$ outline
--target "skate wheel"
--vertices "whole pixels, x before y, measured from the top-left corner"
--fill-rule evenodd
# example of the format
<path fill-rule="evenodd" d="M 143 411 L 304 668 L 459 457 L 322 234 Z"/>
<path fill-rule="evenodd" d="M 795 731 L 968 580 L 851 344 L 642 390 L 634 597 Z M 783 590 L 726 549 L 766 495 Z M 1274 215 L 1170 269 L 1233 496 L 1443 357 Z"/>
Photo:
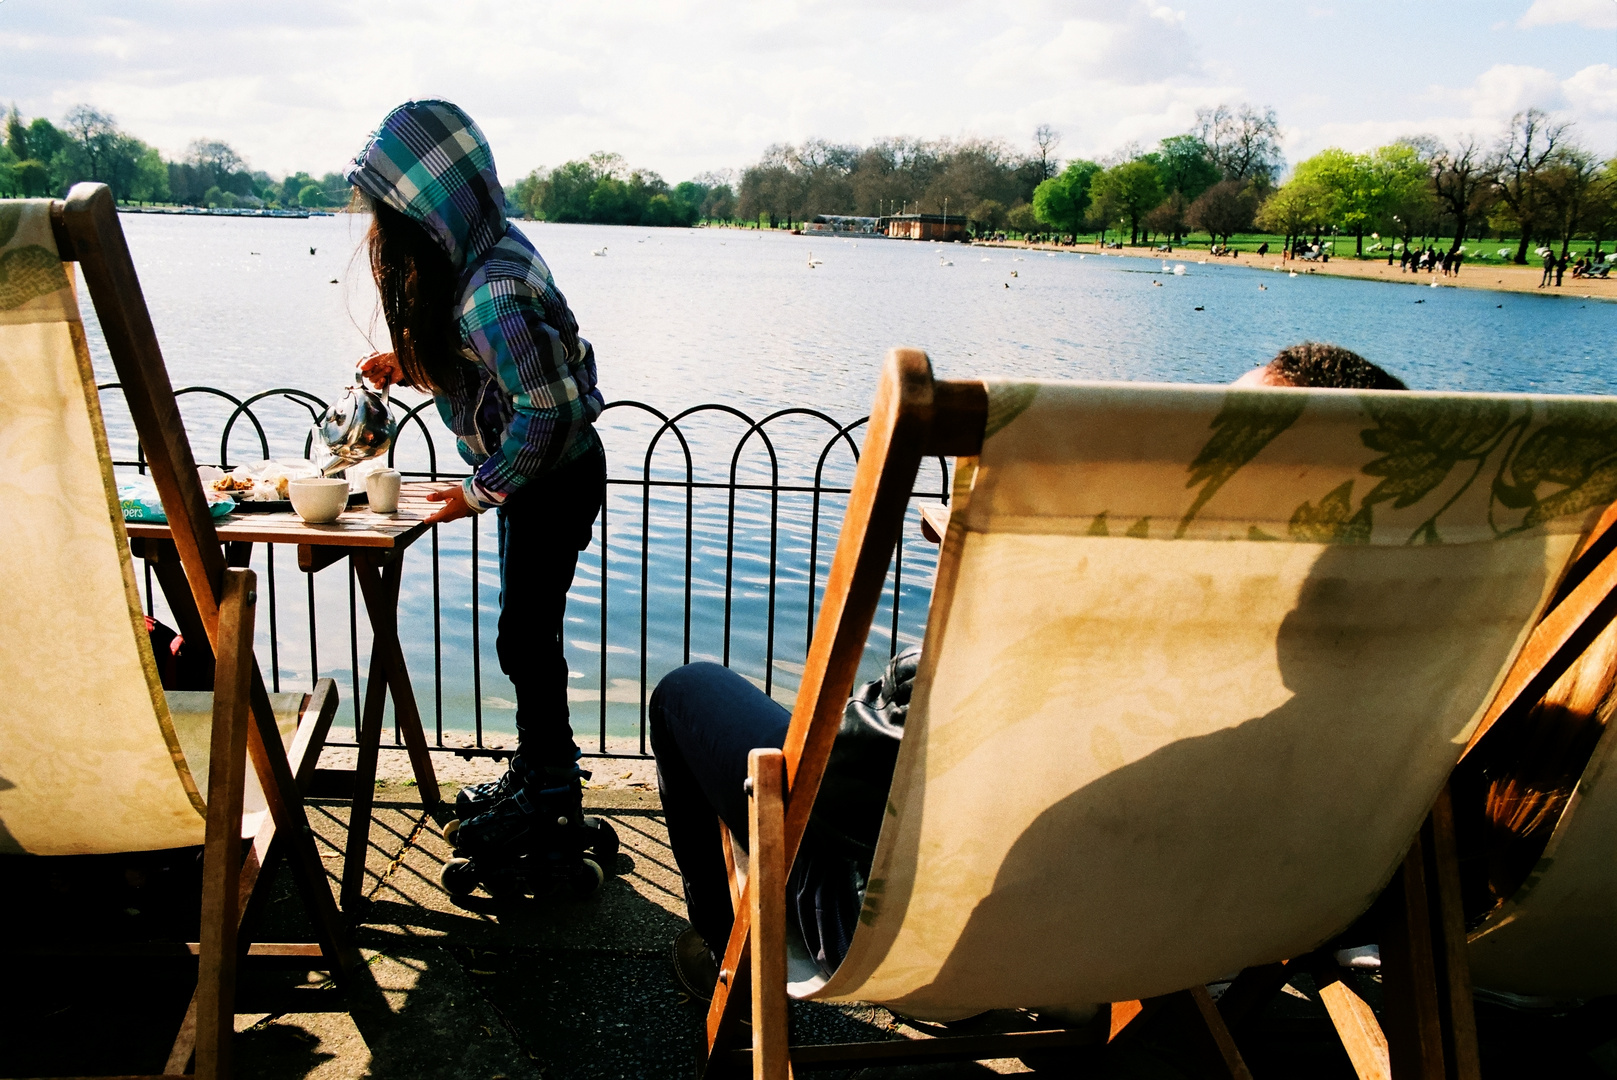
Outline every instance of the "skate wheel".
<path fill-rule="evenodd" d="M 455 839 L 461 824 L 459 819 L 452 819 L 443 825 L 442 830 L 442 834 L 445 840 L 453 847 L 455 843 Z"/>
<path fill-rule="evenodd" d="M 476 872 L 470 859 L 452 858 L 445 864 L 440 873 L 440 884 L 451 897 L 460 897 L 468 895 L 475 890 L 478 884 Z"/>
<path fill-rule="evenodd" d="M 589 845 L 595 856 L 595 860 L 607 874 L 611 874 L 615 871 L 619 849 L 619 839 L 612 825 L 604 819 L 592 816 L 584 819 L 585 825 L 593 831 L 593 837 Z"/>
<path fill-rule="evenodd" d="M 584 858 L 576 872 L 573 883 L 573 889 L 576 895 L 582 898 L 586 898 L 598 891 L 604 881 L 605 876 L 599 864 L 588 858 Z"/>

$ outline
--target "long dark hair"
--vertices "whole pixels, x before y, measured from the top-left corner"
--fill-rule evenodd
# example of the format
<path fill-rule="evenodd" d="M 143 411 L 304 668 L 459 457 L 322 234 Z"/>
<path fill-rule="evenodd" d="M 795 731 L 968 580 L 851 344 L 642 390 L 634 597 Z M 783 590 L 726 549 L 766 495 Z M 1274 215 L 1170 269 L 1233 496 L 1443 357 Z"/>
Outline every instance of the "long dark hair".
<path fill-rule="evenodd" d="M 459 381 L 458 336 L 456 325 L 457 274 L 443 249 L 420 224 L 378 199 L 365 199 L 374 216 L 367 238 L 369 258 L 383 313 L 406 384 L 431 394 L 449 390 Z"/>

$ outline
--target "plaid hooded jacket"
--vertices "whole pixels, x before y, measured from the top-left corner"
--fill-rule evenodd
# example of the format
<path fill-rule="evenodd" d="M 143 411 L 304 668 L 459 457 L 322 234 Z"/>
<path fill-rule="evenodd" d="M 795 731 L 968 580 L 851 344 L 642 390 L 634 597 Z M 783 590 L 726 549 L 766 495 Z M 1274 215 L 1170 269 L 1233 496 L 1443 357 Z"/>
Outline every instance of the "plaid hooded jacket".
<path fill-rule="evenodd" d="M 578 335 L 577 324 L 543 259 L 525 236 L 506 221 L 504 196 L 487 142 L 473 121 L 453 103 L 430 100 L 408 102 L 390 113 L 344 173 L 349 183 L 421 224 L 444 249 L 460 276 L 458 327 L 464 364 L 457 384 L 445 387 L 435 399 L 439 412 L 457 439 L 458 450 L 476 470 L 464 485 L 468 503 L 479 511 L 501 504 L 529 479 L 579 458 L 599 445 L 592 424 L 603 408 L 592 347 Z"/>

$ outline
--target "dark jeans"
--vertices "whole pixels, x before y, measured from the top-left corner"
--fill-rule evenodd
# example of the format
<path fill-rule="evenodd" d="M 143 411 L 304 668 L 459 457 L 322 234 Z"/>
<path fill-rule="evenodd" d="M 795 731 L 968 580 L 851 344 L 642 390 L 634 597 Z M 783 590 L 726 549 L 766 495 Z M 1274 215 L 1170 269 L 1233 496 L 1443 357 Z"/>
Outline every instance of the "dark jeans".
<path fill-rule="evenodd" d="M 717 821 L 722 819 L 738 845 L 748 851 L 747 758 L 753 748 L 781 748 L 790 725 L 790 713 L 741 676 L 717 664 L 702 662 L 677 669 L 661 679 L 650 700 L 649 731 L 658 769 L 659 787 L 672 850 L 683 882 L 689 920 L 716 954 L 724 951 L 734 919 Z M 856 926 L 862 900 L 860 871 L 850 859 L 824 847 L 811 829 L 804 837 L 786 883 L 788 915 L 809 954 L 828 972 L 841 963 Z"/>
<path fill-rule="evenodd" d="M 564 653 L 564 624 L 567 596 L 574 576 L 578 554 L 589 545 L 605 490 L 605 458 L 597 443 L 595 452 L 525 484 L 497 510 L 501 583 L 497 649 L 500 666 L 515 687 L 518 749 L 510 768 L 525 780 L 537 779 L 537 770 L 547 767 L 572 767 L 577 757 L 567 702 L 569 668 Z"/>
<path fill-rule="evenodd" d="M 659 682 L 650 699 L 649 728 L 671 848 L 682 877 L 690 922 L 716 953 L 724 950 L 734 918 L 717 821 L 721 818 L 743 850 L 748 846 L 748 806 L 744 787 L 750 750 L 783 745 L 791 714 L 741 676 L 715 663 L 693 663 L 673 671 Z"/>

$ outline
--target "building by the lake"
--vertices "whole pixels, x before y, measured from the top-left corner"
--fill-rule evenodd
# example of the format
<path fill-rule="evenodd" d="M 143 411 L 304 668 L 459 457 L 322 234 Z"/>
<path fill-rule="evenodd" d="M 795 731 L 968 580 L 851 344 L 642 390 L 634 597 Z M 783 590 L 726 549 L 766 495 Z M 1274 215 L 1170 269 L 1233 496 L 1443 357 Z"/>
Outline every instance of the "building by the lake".
<path fill-rule="evenodd" d="M 880 230 L 888 237 L 918 240 L 967 241 L 967 221 L 964 215 L 920 214 L 903 214 L 880 218 Z"/>

